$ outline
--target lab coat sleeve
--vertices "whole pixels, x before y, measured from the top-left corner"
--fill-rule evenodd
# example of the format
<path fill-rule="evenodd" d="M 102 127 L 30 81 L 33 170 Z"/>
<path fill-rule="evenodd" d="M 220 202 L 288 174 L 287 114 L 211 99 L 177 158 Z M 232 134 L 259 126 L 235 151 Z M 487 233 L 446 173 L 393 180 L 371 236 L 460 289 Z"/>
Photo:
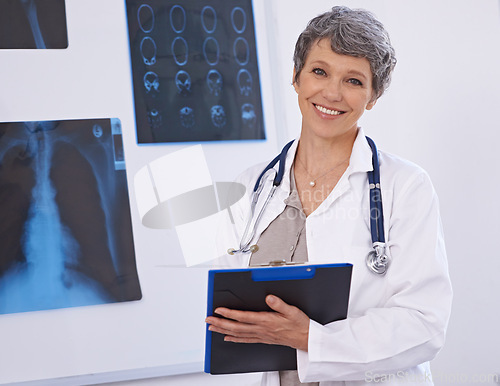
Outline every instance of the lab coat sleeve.
<path fill-rule="evenodd" d="M 373 374 L 386 375 L 411 368 L 433 359 L 443 345 L 451 307 L 452 292 L 449 278 L 437 197 L 427 174 L 423 171 L 419 171 L 406 181 L 399 190 L 393 189 L 394 199 L 390 203 L 390 216 L 385 222 L 389 243 L 389 252 L 392 262 L 385 277 L 369 277 L 369 280 L 384 280 L 383 293 L 372 295 L 380 298 L 380 306 L 367 309 L 364 313 L 323 326 L 314 321 L 310 321 L 308 352 L 301 351 L 297 352 L 299 376 L 302 382 L 325 381 L 370 380 Z M 384 206 L 384 212 L 389 212 Z"/>

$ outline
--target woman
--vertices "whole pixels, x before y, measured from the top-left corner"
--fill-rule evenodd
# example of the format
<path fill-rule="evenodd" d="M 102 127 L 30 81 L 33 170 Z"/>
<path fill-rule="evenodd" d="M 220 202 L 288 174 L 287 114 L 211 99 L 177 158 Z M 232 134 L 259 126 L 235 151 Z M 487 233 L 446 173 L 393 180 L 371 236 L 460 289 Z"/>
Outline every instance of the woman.
<path fill-rule="evenodd" d="M 265 373 L 263 385 L 293 385 L 305 382 L 322 385 L 359 385 L 379 382 L 385 385 L 408 384 L 433 385 L 428 363 L 442 347 L 449 316 L 452 296 L 436 195 L 427 174 L 416 165 L 384 152 L 379 152 L 382 196 L 387 253 L 391 262 L 386 275 L 380 276 L 368 271 L 365 260 L 372 247 L 369 219 L 369 194 L 367 171 L 372 170 L 372 153 L 358 122 L 364 111 L 372 109 L 389 84 L 396 59 L 385 28 L 367 11 L 334 6 L 331 11 L 312 19 L 296 43 L 293 82 L 302 115 L 301 135 L 287 153 L 285 178 L 265 210 L 252 243 L 258 245 L 258 250 L 227 257 L 234 263 L 249 265 L 269 262 L 277 257 L 314 263 L 353 263 L 353 269 L 348 318 L 322 326 L 299 310 L 270 294 L 265 301 L 274 312 L 248 312 L 219 308 L 215 313 L 229 319 L 207 317 L 210 331 L 224 334 L 227 341 L 286 345 L 297 349 L 298 372 Z M 241 205 L 233 214 L 238 241 L 246 224 L 246 205 Z M 264 167 L 260 164 L 244 173 L 240 180 L 250 190 Z M 266 197 L 271 182 L 267 182 L 261 197 Z"/>

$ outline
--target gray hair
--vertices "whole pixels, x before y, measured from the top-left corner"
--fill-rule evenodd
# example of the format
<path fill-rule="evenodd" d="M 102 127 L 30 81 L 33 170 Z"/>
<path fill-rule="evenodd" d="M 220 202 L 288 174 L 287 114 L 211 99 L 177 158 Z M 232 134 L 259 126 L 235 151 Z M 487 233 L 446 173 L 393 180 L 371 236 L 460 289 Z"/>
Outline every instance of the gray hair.
<path fill-rule="evenodd" d="M 377 20 L 372 13 L 362 9 L 353 9 L 343 6 L 334 6 L 331 11 L 322 14 L 312 19 L 297 40 L 294 54 L 295 82 L 298 82 L 299 76 L 303 68 L 312 45 L 316 42 L 325 38 L 329 39 L 332 50 L 339 54 L 365 58 L 369 61 L 372 74 L 372 85 L 374 92 L 374 100 L 380 97 L 390 84 L 392 72 L 396 64 L 395 51 L 391 44 L 389 36 L 382 23 Z"/>

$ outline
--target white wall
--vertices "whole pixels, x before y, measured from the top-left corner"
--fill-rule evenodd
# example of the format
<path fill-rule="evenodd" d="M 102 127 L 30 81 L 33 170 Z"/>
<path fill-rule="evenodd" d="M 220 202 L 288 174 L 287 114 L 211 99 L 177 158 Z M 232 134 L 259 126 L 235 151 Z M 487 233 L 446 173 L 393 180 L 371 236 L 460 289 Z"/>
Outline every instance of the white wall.
<path fill-rule="evenodd" d="M 346 0 L 335 2 L 323 0 L 265 0 L 269 9 L 270 27 L 274 28 L 268 39 L 273 62 L 274 79 L 268 79 L 276 89 L 274 114 L 278 123 L 287 129 L 282 138 L 296 136 L 300 128 L 300 116 L 291 82 L 292 56 L 295 39 L 310 18 L 336 4 L 365 8 L 374 12 L 390 32 L 399 60 L 390 90 L 363 119 L 362 125 L 382 149 L 398 154 L 423 166 L 429 173 L 439 194 L 455 297 L 446 346 L 433 363 L 436 385 L 473 384 L 474 376 L 500 373 L 498 320 L 500 256 L 495 242 L 500 234 L 500 203 L 495 195 L 499 190 L 500 152 L 495 150 L 500 138 L 499 124 L 496 117 L 500 99 L 500 22 L 498 0 Z M 30 94 L 20 93 L 14 98 L 0 94 L 1 121 L 16 120 L 15 112 L 15 98 L 26 100 L 33 108 L 30 114 L 36 120 L 65 118 L 47 113 L 55 102 L 66 111 L 67 118 L 94 117 L 121 117 L 125 129 L 133 119 L 131 89 L 119 79 L 128 78 L 127 66 L 107 63 L 104 69 L 117 68 L 99 81 L 102 93 L 96 94 L 94 86 L 70 71 L 58 75 L 61 81 L 71 79 L 74 91 L 86 94 L 90 101 L 85 105 L 75 105 L 69 96 L 56 94 L 41 100 Z M 97 47 L 103 60 L 126 60 L 126 30 L 115 30 L 109 20 L 99 20 L 100 15 L 89 11 L 94 19 L 82 19 L 78 28 L 85 28 L 89 25 L 108 26 L 109 30 L 95 30 L 100 35 L 86 38 L 104 42 Z M 201 374 L 191 374 L 148 380 L 123 382 L 122 385 L 254 385 L 258 383 L 256 375 L 217 377 Z M 68 0 L 68 11 L 96 7 L 104 0 Z M 18 80 L 14 77 L 2 75 L 2 86 L 21 91 L 17 85 L 30 84 L 30 80 Z M 118 10 L 116 17 L 122 17 L 122 1 L 105 0 Z M 163 153 L 157 146 L 145 157 L 152 160 Z M 99 72 L 103 63 L 88 62 L 91 71 Z M 19 63 L 9 61 L 9 69 L 22 67 L 23 57 L 19 56 Z M 142 164 L 128 169 L 131 176 Z M 34 74 L 36 82 L 48 74 Z M 137 151 L 129 147 L 125 154 Z"/>

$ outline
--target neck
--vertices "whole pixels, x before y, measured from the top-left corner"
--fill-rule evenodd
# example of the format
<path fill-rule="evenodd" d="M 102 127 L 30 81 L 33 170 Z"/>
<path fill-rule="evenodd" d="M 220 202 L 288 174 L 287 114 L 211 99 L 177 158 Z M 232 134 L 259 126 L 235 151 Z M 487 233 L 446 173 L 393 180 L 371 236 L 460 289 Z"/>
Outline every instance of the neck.
<path fill-rule="evenodd" d="M 343 136 L 332 139 L 326 139 L 308 136 L 303 133 L 301 134 L 296 155 L 307 169 L 308 172 L 313 176 L 317 175 L 349 158 L 352 151 L 352 148 L 357 135 L 358 130 L 351 130 Z"/>

